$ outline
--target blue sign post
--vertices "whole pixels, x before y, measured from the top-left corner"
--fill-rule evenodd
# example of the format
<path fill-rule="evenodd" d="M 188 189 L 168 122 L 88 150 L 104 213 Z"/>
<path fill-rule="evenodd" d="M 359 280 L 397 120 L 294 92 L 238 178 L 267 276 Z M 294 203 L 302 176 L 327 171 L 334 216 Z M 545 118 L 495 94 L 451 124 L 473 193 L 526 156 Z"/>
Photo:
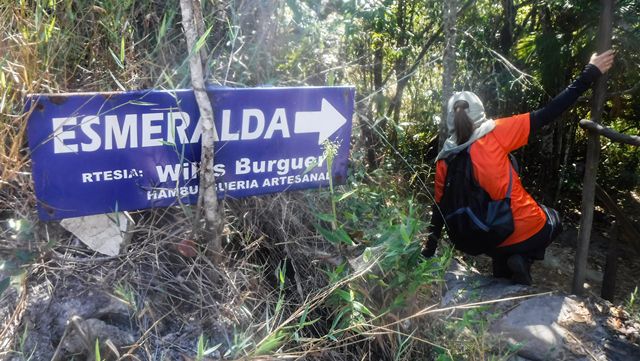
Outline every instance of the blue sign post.
<path fill-rule="evenodd" d="M 30 94 L 27 104 L 28 120 L 28 136 L 39 215 L 42 220 L 49 220 L 120 211 L 169 206 L 177 203 L 192 204 L 197 201 L 201 137 L 198 108 L 192 90 L 140 91 L 118 93 L 84 93 L 57 95 Z M 327 186 L 330 173 L 339 184 L 346 178 L 355 90 L 351 87 L 305 87 L 300 88 L 258 88 L 240 89 L 210 88 L 208 94 L 214 107 L 215 129 L 215 169 L 217 196 L 237 198 L 270 193 Z M 328 141 L 338 144 L 332 171 L 328 172 L 323 144 Z"/>

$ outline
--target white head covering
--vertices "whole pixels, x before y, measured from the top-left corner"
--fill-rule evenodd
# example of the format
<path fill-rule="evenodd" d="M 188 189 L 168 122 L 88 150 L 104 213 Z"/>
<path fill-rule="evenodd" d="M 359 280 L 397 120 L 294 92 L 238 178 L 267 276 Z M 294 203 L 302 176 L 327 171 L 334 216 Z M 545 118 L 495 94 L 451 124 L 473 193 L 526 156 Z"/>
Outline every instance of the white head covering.
<path fill-rule="evenodd" d="M 491 119 L 486 118 L 482 102 L 474 92 L 465 91 L 457 92 L 449 99 L 447 106 L 447 117 L 446 121 L 448 137 L 436 159 L 437 160 L 443 159 L 447 157 L 451 154 L 457 153 L 490 132 L 495 128 L 495 122 Z M 464 100 L 469 104 L 469 108 L 464 110 L 473 122 L 474 126 L 474 130 L 468 141 L 459 145 L 457 143 L 457 138 L 455 133 L 454 112 L 453 106 L 457 100 Z"/>

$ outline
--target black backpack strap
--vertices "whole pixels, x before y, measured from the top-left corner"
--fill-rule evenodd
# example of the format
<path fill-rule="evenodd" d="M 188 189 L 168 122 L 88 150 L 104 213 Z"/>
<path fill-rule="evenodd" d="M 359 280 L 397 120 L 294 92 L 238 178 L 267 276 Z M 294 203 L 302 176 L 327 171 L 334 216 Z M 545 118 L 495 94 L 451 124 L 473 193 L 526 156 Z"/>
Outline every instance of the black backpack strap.
<path fill-rule="evenodd" d="M 505 198 L 511 198 L 512 188 L 513 178 L 513 174 L 511 170 L 512 170 L 513 166 L 514 165 L 510 164 L 509 173 L 509 183 L 507 191 Z"/>
<path fill-rule="evenodd" d="M 514 156 L 510 152 L 508 155 L 510 160 L 509 165 L 510 165 L 509 170 L 509 182 L 507 192 L 505 198 L 511 198 L 512 191 L 513 177 L 512 168 L 517 174 L 518 170 L 518 166 L 517 161 Z M 471 160 L 470 149 L 469 145 L 465 150 L 468 154 L 468 159 L 469 163 L 465 170 L 466 175 L 467 179 L 470 179 L 477 184 L 477 180 L 473 176 L 472 172 L 473 164 Z M 454 155 L 444 159 L 448 166 L 449 162 L 456 156 Z M 447 182 L 445 180 L 445 192 L 446 190 L 446 186 Z"/>
<path fill-rule="evenodd" d="M 519 166 L 517 160 L 513 154 L 509 153 L 508 154 L 509 158 L 512 166 L 516 172 L 517 173 L 519 173 Z"/>
<path fill-rule="evenodd" d="M 471 159 L 470 150 L 471 146 L 469 146 L 464 150 L 467 152 L 468 156 L 468 163 L 466 168 L 465 171 L 467 179 L 469 179 L 473 181 L 473 182 L 477 184 L 477 180 L 473 176 L 473 163 Z"/>

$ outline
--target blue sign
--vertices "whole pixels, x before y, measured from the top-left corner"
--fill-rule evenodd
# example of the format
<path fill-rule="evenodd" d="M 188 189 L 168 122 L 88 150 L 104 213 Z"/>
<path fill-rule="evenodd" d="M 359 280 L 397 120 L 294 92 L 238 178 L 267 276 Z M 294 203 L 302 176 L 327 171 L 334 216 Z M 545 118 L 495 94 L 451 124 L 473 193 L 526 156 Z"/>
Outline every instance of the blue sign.
<path fill-rule="evenodd" d="M 201 130 L 198 107 L 192 90 L 160 91 L 151 90 L 117 93 L 36 94 L 29 96 L 26 107 L 29 116 L 27 129 L 39 215 L 42 220 L 49 220 L 120 211 L 196 203 L 198 192 L 198 173 L 201 150 Z M 332 173 L 335 183 L 342 183 L 346 177 L 355 89 L 351 87 L 304 87 L 300 88 L 257 88 L 243 89 L 211 88 L 207 90 L 214 109 L 215 157 L 214 171 L 218 196 L 237 198 L 270 193 L 326 186 Z M 324 142 L 331 142 L 337 146 L 332 172 L 328 172 Z"/>

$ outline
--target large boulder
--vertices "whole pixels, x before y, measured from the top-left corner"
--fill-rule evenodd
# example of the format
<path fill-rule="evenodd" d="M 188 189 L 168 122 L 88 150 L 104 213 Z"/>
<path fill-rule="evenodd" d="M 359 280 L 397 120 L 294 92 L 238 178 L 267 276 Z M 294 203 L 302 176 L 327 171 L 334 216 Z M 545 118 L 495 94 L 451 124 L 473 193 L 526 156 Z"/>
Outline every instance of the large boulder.
<path fill-rule="evenodd" d="M 442 300 L 442 307 L 451 307 L 479 303 L 491 306 L 485 311 L 491 324 L 487 330 L 495 337 L 506 341 L 518 349 L 518 360 L 640 360 L 640 347 L 624 339 L 619 330 L 612 326 L 610 310 L 610 304 L 603 300 L 593 298 L 581 298 L 559 292 L 542 292 L 534 287 L 516 285 L 505 279 L 498 279 L 479 273 L 471 267 L 466 267 L 454 260 L 445 277 L 445 291 Z"/>

